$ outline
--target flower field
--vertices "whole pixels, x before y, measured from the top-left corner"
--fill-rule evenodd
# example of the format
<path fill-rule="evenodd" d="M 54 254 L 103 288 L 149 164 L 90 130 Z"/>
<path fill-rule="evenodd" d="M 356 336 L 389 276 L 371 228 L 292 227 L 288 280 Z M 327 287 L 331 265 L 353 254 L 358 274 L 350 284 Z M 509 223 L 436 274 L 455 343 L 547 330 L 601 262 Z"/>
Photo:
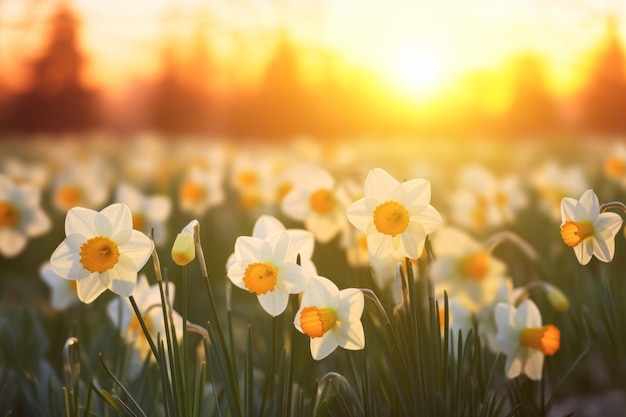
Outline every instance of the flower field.
<path fill-rule="evenodd" d="M 8 138 L 0 143 L 0 416 L 545 416 L 622 416 L 626 407 L 626 285 L 626 144 L 617 140 L 555 140 L 516 142 L 370 138 L 325 142 L 302 138 L 283 143 L 235 142 L 217 139 L 169 138 L 146 134 L 132 139 L 95 135 L 79 138 Z"/>

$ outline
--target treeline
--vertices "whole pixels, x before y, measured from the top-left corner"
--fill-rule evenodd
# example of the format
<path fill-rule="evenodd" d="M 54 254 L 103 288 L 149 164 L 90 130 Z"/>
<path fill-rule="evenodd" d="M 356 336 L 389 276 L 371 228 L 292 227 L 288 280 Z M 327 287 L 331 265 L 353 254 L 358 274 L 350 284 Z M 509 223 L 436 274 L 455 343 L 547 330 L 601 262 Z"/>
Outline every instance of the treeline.
<path fill-rule="evenodd" d="M 102 91 L 88 89 L 80 79 L 86 61 L 79 48 L 80 24 L 74 13 L 65 6 L 59 9 L 51 22 L 47 44 L 38 58 L 26 64 L 31 79 L 26 89 L 9 95 L 0 105 L 0 138 L 16 134 L 84 132 L 94 130 L 106 130 L 124 133 L 150 129 L 170 136 L 211 134 L 236 138 L 279 139 L 302 135 L 326 138 L 384 134 L 403 135 L 435 134 L 456 136 L 495 135 L 502 137 L 526 137 L 573 132 L 608 136 L 626 133 L 626 80 L 624 74 L 624 52 L 615 20 L 607 20 L 605 38 L 601 40 L 585 85 L 575 94 L 565 98 L 556 96 L 551 90 L 551 83 L 543 58 L 533 53 L 521 54 L 509 64 L 507 86 L 495 85 L 496 72 L 471 74 L 457 86 L 459 93 L 448 92 L 449 98 L 419 105 L 405 97 L 389 91 L 381 80 L 362 70 L 342 68 L 340 58 L 330 53 L 325 54 L 321 71 L 315 83 L 305 82 L 302 75 L 301 48 L 284 33 L 279 36 L 259 86 L 255 91 L 218 91 L 211 86 L 212 69 L 209 49 L 201 36 L 196 41 L 193 63 L 183 64 L 176 58 L 176 44 L 163 49 L 162 70 L 158 80 L 128 91 L 128 101 L 114 112 L 107 108 Z M 486 94 L 501 94 L 500 88 L 507 90 L 507 101 L 502 110 L 494 111 L 485 104 Z"/>

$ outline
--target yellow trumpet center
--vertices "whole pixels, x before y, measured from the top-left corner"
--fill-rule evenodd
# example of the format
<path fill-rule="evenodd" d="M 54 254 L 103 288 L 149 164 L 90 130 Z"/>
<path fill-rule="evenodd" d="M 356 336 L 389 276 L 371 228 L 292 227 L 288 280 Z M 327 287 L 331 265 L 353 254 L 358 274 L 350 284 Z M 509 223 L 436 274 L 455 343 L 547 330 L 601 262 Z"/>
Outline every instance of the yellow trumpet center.
<path fill-rule="evenodd" d="M 91 272 L 104 272 L 114 267 L 118 261 L 120 254 L 117 244 L 108 238 L 100 236 L 96 236 L 86 241 L 80 248 L 80 261 L 84 268 Z"/>
<path fill-rule="evenodd" d="M 317 190 L 311 194 L 309 203 L 312 210 L 320 214 L 325 214 L 332 210 L 335 205 L 335 197 L 332 191 L 328 189 L 322 188 Z"/>
<path fill-rule="evenodd" d="M 258 185 L 259 179 L 256 173 L 252 171 L 248 171 L 242 170 L 244 171 L 239 172 L 237 176 L 237 181 L 239 185 L 245 188 L 252 187 Z"/>
<path fill-rule="evenodd" d="M 484 251 L 480 251 L 471 255 L 467 255 L 461 259 L 459 267 L 462 275 L 477 281 L 480 281 L 485 278 L 489 267 L 489 254 Z"/>
<path fill-rule="evenodd" d="M 310 306 L 302 309 L 300 316 L 300 323 L 303 333 L 313 338 L 323 336 L 324 334 L 335 326 L 337 320 L 336 315 L 334 310 L 330 308 L 319 308 L 314 306 Z"/>
<path fill-rule="evenodd" d="M 133 229 L 141 231 L 145 229 L 146 225 L 146 217 L 141 213 L 132 213 L 132 215 Z"/>
<path fill-rule="evenodd" d="M 560 332 L 558 328 L 550 324 L 545 326 L 536 328 L 524 328 L 521 333 L 520 343 L 524 346 L 541 351 L 545 355 L 552 356 L 560 349 Z"/>
<path fill-rule="evenodd" d="M 10 202 L 4 201 L 0 201 L 0 227 L 8 227 L 13 226 L 19 222 L 20 216 L 20 212 L 18 208 Z"/>
<path fill-rule="evenodd" d="M 622 176 L 626 173 L 626 164 L 624 160 L 616 156 L 613 156 L 608 158 L 605 162 L 604 167 L 606 174 L 610 177 L 614 178 L 618 178 Z"/>
<path fill-rule="evenodd" d="M 569 246 L 573 247 L 578 245 L 581 242 L 589 237 L 593 236 L 594 232 L 593 224 L 589 221 L 583 221 L 579 222 L 571 221 L 566 221 L 560 228 L 563 241 Z"/>
<path fill-rule="evenodd" d="M 64 208 L 72 208 L 80 205 L 83 200 L 83 191 L 77 186 L 72 184 L 60 187 L 57 191 L 57 200 L 60 206 Z"/>
<path fill-rule="evenodd" d="M 255 293 L 258 295 L 273 291 L 276 285 L 278 276 L 276 268 L 272 265 L 268 263 L 251 263 L 245 270 L 243 281 L 246 287 L 251 293 Z"/>
<path fill-rule="evenodd" d="M 391 200 L 377 206 L 373 215 L 374 219 L 373 221 L 378 232 L 393 236 L 403 233 L 407 229 L 409 222 L 409 212 L 403 205 L 395 201 Z"/>
<path fill-rule="evenodd" d="M 186 201 L 197 203 L 202 201 L 205 196 L 205 189 L 195 182 L 189 181 L 181 185 L 179 192 L 179 196 L 181 200 Z"/>

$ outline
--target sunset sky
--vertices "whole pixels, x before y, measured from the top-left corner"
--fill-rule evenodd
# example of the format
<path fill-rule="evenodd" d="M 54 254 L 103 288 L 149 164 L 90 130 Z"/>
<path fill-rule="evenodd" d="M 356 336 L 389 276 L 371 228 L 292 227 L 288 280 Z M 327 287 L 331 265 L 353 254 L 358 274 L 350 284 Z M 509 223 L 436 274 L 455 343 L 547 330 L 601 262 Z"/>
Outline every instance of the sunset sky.
<path fill-rule="evenodd" d="M 82 19 L 82 49 L 90 59 L 85 78 L 90 84 L 107 87 L 110 92 L 121 91 L 131 83 L 154 76 L 159 68 L 164 39 L 176 39 L 179 45 L 190 45 L 195 33 L 200 30 L 206 37 L 224 85 L 255 81 L 272 50 L 278 27 L 282 28 L 312 55 L 331 50 L 351 65 L 366 68 L 387 81 L 390 88 L 425 97 L 439 94 L 471 71 L 500 68 L 516 53 L 531 50 L 547 58 L 554 88 L 559 92 L 571 91 L 585 71 L 585 60 L 605 34 L 605 18 L 610 12 L 618 17 L 626 16 L 626 6 L 623 1 L 515 0 L 500 1 L 486 0 L 308 0 L 107 0 L 67 0 Z M 0 2 L 0 78 L 4 86 L 20 79 L 18 69 L 23 60 L 37 56 L 46 34 L 46 20 L 59 1 L 12 0 Z"/>

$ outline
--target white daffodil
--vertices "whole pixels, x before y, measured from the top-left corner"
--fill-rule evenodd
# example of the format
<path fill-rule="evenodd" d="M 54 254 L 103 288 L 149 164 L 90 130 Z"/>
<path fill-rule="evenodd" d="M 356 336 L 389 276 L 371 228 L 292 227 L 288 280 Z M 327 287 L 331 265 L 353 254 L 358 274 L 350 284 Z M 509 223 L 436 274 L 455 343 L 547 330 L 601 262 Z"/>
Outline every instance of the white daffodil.
<path fill-rule="evenodd" d="M 618 214 L 610 212 L 600 213 L 600 206 L 596 194 L 590 189 L 582 194 L 580 200 L 566 197 L 561 202 L 561 214 L 562 222 L 560 227 L 563 240 L 567 245 L 572 247 L 580 264 L 584 265 L 588 263 L 594 254 L 602 262 L 609 262 L 613 259 L 615 248 L 614 238 L 621 228 L 623 220 Z"/>
<path fill-rule="evenodd" d="M 65 212 L 75 207 L 85 207 L 91 209 L 99 209 L 105 204 L 109 197 L 110 189 L 110 181 L 109 172 L 107 164 L 99 159 L 94 159 L 93 165 L 83 164 L 77 164 L 67 165 L 64 170 L 57 174 L 53 182 L 52 189 L 52 197 L 54 204 L 59 211 Z"/>
<path fill-rule="evenodd" d="M 506 272 L 506 265 L 491 255 L 485 247 L 461 230 L 447 227 L 436 232 L 432 237 L 432 247 L 436 258 L 430 269 L 430 276 L 434 283 L 439 298 L 446 290 L 450 297 L 455 297 L 465 308 L 474 313 L 494 301 Z"/>
<path fill-rule="evenodd" d="M 553 161 L 548 161 L 541 167 L 531 174 L 531 180 L 536 190 L 541 201 L 541 206 L 543 210 L 547 212 L 554 221 L 560 220 L 560 205 L 563 198 L 572 195 L 581 195 L 588 187 L 588 181 L 581 167 L 576 165 L 564 167 Z"/>
<path fill-rule="evenodd" d="M 167 236 L 165 228 L 165 224 L 169 218 L 172 204 L 170 199 L 162 195 L 146 196 L 136 188 L 128 184 L 123 183 L 118 185 L 117 190 L 116 201 L 124 204 L 130 208 L 132 214 L 133 228 L 149 235 L 152 228 L 154 227 L 154 240 L 157 245 L 163 244 Z"/>
<path fill-rule="evenodd" d="M 128 298 L 117 297 L 109 302 L 107 306 L 107 313 L 110 319 L 119 329 L 121 337 L 134 349 L 130 361 L 130 378 L 134 377 L 140 370 L 146 356 L 150 354 L 150 346 L 144 334 L 140 323 Z M 141 274 L 132 295 L 141 314 L 142 318 L 151 337 L 157 343 L 157 337 L 165 338 L 166 332 L 159 288 L 157 284 L 150 286 L 145 275 Z M 181 315 L 172 309 L 173 324 L 176 330 L 176 337 L 179 342 L 182 338 L 183 323 Z M 172 282 L 168 282 L 164 289 L 171 307 L 174 301 L 175 287 Z M 155 360 L 153 355 L 151 360 Z"/>
<path fill-rule="evenodd" d="M 130 296 L 134 289 L 137 279 L 137 271 L 143 267 L 153 252 L 154 244 L 146 235 L 132 228 L 132 214 L 127 206 L 118 203 L 108 206 L 99 212 L 81 207 L 72 208 L 66 216 L 65 225 L 66 237 L 52 254 L 50 261 L 53 272 L 66 279 L 76 280 L 78 297 L 85 303 L 91 303 L 103 292 L 108 289 L 122 296 Z"/>
<path fill-rule="evenodd" d="M 51 227 L 50 219 L 40 206 L 40 191 L 36 186 L 27 184 L 16 184 L 7 177 L 0 175 L 0 255 L 6 257 L 14 257 L 21 253 L 27 245 L 28 239 L 40 236 L 49 231 Z"/>
<path fill-rule="evenodd" d="M 289 217 L 295 220 L 304 222 L 306 229 L 311 231 L 320 243 L 329 242 L 345 229 L 346 225 L 345 209 L 348 205 L 349 201 L 345 192 L 342 188 L 338 187 L 332 175 L 325 170 L 316 166 L 309 166 L 305 169 L 301 168 L 299 172 L 300 176 L 295 181 L 292 188 L 282 201 L 281 206 L 282 211 Z"/>
<path fill-rule="evenodd" d="M 292 253 L 289 233 L 284 231 L 271 234 L 265 239 L 243 236 L 238 237 L 235 246 L 235 262 L 228 270 L 227 276 L 235 285 L 252 293 L 257 294 L 260 304 L 267 313 L 273 316 L 281 314 L 287 306 L 289 294 L 302 292 L 308 287 L 309 277 L 297 263 L 295 258 L 290 260 Z"/>
<path fill-rule="evenodd" d="M 305 273 L 311 276 L 317 276 L 317 268 L 311 259 L 313 254 L 315 241 L 312 233 L 306 230 L 300 229 L 286 229 L 284 225 L 275 217 L 267 215 L 262 215 L 256 221 L 253 228 L 252 237 L 260 239 L 265 239 L 275 233 L 286 232 L 289 236 L 290 242 L 289 246 L 290 252 L 285 259 L 295 262 L 300 255 L 300 264 Z M 234 253 L 228 258 L 226 267 L 227 271 L 237 261 Z"/>
<path fill-rule="evenodd" d="M 531 380 L 541 380 L 544 360 L 544 356 L 554 355 L 560 347 L 560 331 L 555 326 L 550 324 L 543 326 L 540 313 L 536 305 L 528 298 L 520 304 L 518 308 L 506 303 L 497 303 L 495 310 L 495 317 L 498 330 L 495 340 L 496 345 L 501 352 L 506 355 L 505 371 L 507 378 L 514 378 L 521 374 L 526 374 Z"/>
<path fill-rule="evenodd" d="M 364 198 L 357 200 L 348 208 L 347 213 L 348 220 L 358 229 L 367 233 L 367 244 L 370 254 L 377 258 L 383 258 L 396 253 L 403 257 L 416 259 L 421 255 L 425 242 L 426 236 L 438 228 L 442 222 L 441 216 L 434 207 L 429 204 L 431 193 L 429 181 L 421 179 L 415 179 L 400 183 L 383 169 L 377 168 L 369 172 L 365 185 Z"/>
<path fill-rule="evenodd" d="M 326 357 L 339 346 L 349 350 L 359 350 L 365 347 L 365 338 L 361 318 L 364 307 L 364 297 L 361 291 L 353 288 L 345 289 L 340 291 L 335 284 L 326 278 L 318 276 L 312 279 L 308 289 L 303 294 L 299 310 L 295 313 L 294 326 L 301 332 L 309 336 L 312 359 L 320 360 Z"/>
<path fill-rule="evenodd" d="M 52 308 L 57 311 L 64 310 L 79 302 L 80 301 L 77 295 L 76 282 L 64 279 L 56 274 L 52 269 L 49 262 L 46 262 L 40 266 L 39 273 L 41 278 L 50 289 L 50 303 Z"/>
<path fill-rule="evenodd" d="M 610 179 L 618 183 L 622 188 L 626 188 L 626 144 L 623 142 L 616 142 L 611 148 L 604 161 L 604 171 L 606 176 Z"/>
<path fill-rule="evenodd" d="M 224 200 L 223 179 L 221 171 L 210 170 L 206 171 L 196 168 L 191 168 L 186 174 L 179 187 L 179 199 L 180 209 L 197 217 L 201 216 L 211 207 L 221 204 Z"/>

